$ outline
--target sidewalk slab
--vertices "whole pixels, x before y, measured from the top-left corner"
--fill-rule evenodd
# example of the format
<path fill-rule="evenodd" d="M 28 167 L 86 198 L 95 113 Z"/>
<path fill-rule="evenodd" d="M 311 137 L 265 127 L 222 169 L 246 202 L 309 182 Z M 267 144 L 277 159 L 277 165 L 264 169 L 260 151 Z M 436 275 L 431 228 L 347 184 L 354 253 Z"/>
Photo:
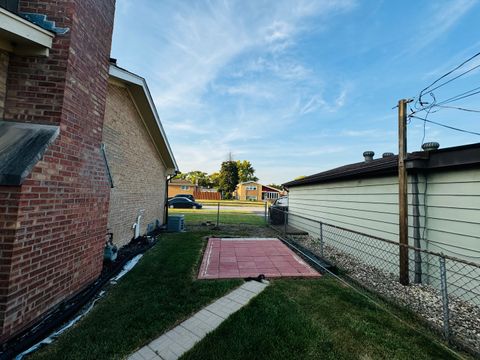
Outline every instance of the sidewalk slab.
<path fill-rule="evenodd" d="M 268 285 L 268 281 L 262 282 L 250 281 L 245 283 L 238 288 L 201 310 L 191 317 L 129 356 L 128 360 L 176 360 L 189 350 L 209 333 L 217 328 L 224 320 L 247 304 L 252 299 L 263 291 Z"/>

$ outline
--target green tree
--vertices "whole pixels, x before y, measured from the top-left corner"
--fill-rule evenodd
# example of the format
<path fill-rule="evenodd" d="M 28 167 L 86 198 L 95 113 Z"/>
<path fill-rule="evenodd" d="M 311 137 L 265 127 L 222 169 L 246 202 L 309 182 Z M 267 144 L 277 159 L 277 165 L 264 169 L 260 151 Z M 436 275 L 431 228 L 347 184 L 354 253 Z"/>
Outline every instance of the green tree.
<path fill-rule="evenodd" d="M 283 190 L 283 186 L 281 185 L 275 184 L 271 183 L 273 184 L 268 184 L 267 186 L 280 190 Z"/>
<path fill-rule="evenodd" d="M 210 187 L 215 188 L 219 188 L 220 186 L 220 173 L 218 172 L 214 172 L 208 176 L 209 184 Z"/>
<path fill-rule="evenodd" d="M 222 192 L 225 198 L 230 200 L 233 196 L 233 192 L 234 192 L 239 181 L 239 174 L 238 169 L 237 162 L 233 161 L 224 161 L 221 165 L 219 184 L 219 188 Z"/>
<path fill-rule="evenodd" d="M 189 181 L 194 184 L 196 184 L 200 186 L 209 186 L 209 181 L 207 173 L 197 170 L 195 171 L 191 171 L 187 173 L 185 179 Z"/>
<path fill-rule="evenodd" d="M 178 173 L 177 173 L 176 177 L 177 179 L 181 179 L 185 180 L 188 174 L 189 173 L 184 173 L 180 172 Z"/>
<path fill-rule="evenodd" d="M 255 176 L 255 170 L 249 160 L 237 160 L 236 162 L 238 170 L 238 174 L 239 182 L 256 181 L 258 181 L 258 177 Z"/>

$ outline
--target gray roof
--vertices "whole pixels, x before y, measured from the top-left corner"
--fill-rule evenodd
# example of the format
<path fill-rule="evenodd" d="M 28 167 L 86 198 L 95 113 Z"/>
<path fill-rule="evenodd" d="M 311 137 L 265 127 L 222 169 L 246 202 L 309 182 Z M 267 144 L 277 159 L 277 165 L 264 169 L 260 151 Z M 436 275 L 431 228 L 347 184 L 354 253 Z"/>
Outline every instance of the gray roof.
<path fill-rule="evenodd" d="M 56 126 L 0 121 L 0 185 L 21 185 L 24 179 L 28 176 L 35 165 L 42 157 L 49 145 L 55 140 L 59 133 L 59 127 Z"/>
<path fill-rule="evenodd" d="M 420 151 L 407 154 L 406 167 L 409 172 L 416 171 L 427 171 L 431 169 L 441 169 L 457 167 L 465 168 L 474 167 L 478 168 L 480 165 L 480 143 L 471 144 L 429 151 Z M 282 185 L 288 188 L 312 184 L 344 180 L 366 178 L 393 175 L 398 173 L 398 154 L 384 158 L 380 158 L 366 162 L 364 161 L 352 164 L 346 165 L 285 183 Z"/>

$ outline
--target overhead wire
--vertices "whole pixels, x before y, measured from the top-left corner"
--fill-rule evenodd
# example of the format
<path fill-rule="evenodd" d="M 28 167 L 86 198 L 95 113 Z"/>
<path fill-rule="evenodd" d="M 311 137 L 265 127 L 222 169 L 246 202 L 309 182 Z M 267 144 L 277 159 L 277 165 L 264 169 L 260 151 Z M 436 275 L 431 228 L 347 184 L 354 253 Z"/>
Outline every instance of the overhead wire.
<path fill-rule="evenodd" d="M 480 136 L 480 133 L 463 129 L 454 127 L 437 122 L 413 115 L 409 115 L 410 118 L 414 118 L 417 119 L 430 123 L 443 127 L 453 130 L 457 131 L 474 135 Z"/>
<path fill-rule="evenodd" d="M 478 88 L 473 89 L 458 95 L 454 96 L 438 103 L 441 105 L 464 99 L 465 98 L 475 95 L 480 93 L 480 87 L 476 87 Z"/>
<path fill-rule="evenodd" d="M 472 56 L 458 65 L 454 68 L 441 76 L 434 81 L 429 85 L 422 90 L 420 92 L 417 102 L 421 105 L 423 106 L 422 101 L 422 96 L 428 91 L 434 91 L 430 88 L 433 86 L 443 79 L 462 67 L 466 64 L 474 59 L 479 56 L 480 56 L 480 52 L 478 52 Z M 436 89 L 447 84 L 448 83 L 459 77 L 457 75 L 457 77 L 446 82 L 436 87 Z M 461 76 L 465 75 L 465 73 L 460 75 Z"/>
<path fill-rule="evenodd" d="M 478 64 L 470 69 L 452 78 L 437 86 L 432 89 L 429 89 L 429 92 L 435 91 L 436 90 L 459 78 L 463 76 L 480 67 L 480 64 Z"/>
<path fill-rule="evenodd" d="M 475 64 L 468 69 L 450 78 L 447 78 L 463 67 L 468 63 L 480 56 L 480 52 L 477 52 L 461 63 L 445 73 L 420 91 L 419 95 L 416 98 L 414 109 L 410 108 L 410 113 L 408 117 L 409 124 L 412 118 L 418 119 L 424 121 L 423 130 L 422 145 L 425 140 L 426 134 L 426 122 L 430 123 L 452 130 L 480 136 L 480 133 L 448 125 L 428 119 L 430 115 L 444 109 L 450 109 L 474 113 L 480 113 L 480 110 L 475 109 L 471 109 L 465 106 L 456 106 L 446 105 L 454 102 L 468 98 L 475 95 L 480 94 L 480 86 L 450 97 L 441 101 L 437 101 L 434 91 L 439 89 L 466 75 L 479 68 L 480 68 L 480 64 Z M 427 92 L 432 97 L 432 101 L 428 102 L 423 99 Z M 416 116 L 416 114 L 422 112 L 426 112 L 425 117 Z"/>
<path fill-rule="evenodd" d="M 480 110 L 464 108 L 462 107 L 449 106 L 436 104 L 435 107 L 450 109 L 453 109 L 467 112 L 471 112 L 480 113 Z M 440 110 L 435 110 L 437 111 L 431 111 L 431 113 L 437 112 Z"/>

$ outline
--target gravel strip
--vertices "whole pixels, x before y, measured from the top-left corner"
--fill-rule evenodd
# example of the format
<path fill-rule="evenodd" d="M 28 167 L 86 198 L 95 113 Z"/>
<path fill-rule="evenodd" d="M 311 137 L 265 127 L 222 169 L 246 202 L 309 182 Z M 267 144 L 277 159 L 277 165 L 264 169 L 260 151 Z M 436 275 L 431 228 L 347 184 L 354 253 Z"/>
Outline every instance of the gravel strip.
<path fill-rule="evenodd" d="M 397 303 L 410 309 L 426 320 L 435 328 L 442 331 L 443 327 L 443 311 L 441 292 L 430 285 L 420 284 L 412 284 L 408 286 L 401 285 L 397 280 L 396 275 L 361 262 L 358 258 L 340 251 L 330 245 L 323 245 L 324 257 L 341 269 L 347 272 L 348 276 L 354 279 L 367 288 Z M 480 355 L 480 307 L 453 296 L 449 296 L 450 324 L 450 334 L 459 342 L 476 353 Z M 319 254 L 319 241 L 309 236 L 295 236 L 294 240 L 313 252 Z"/>

